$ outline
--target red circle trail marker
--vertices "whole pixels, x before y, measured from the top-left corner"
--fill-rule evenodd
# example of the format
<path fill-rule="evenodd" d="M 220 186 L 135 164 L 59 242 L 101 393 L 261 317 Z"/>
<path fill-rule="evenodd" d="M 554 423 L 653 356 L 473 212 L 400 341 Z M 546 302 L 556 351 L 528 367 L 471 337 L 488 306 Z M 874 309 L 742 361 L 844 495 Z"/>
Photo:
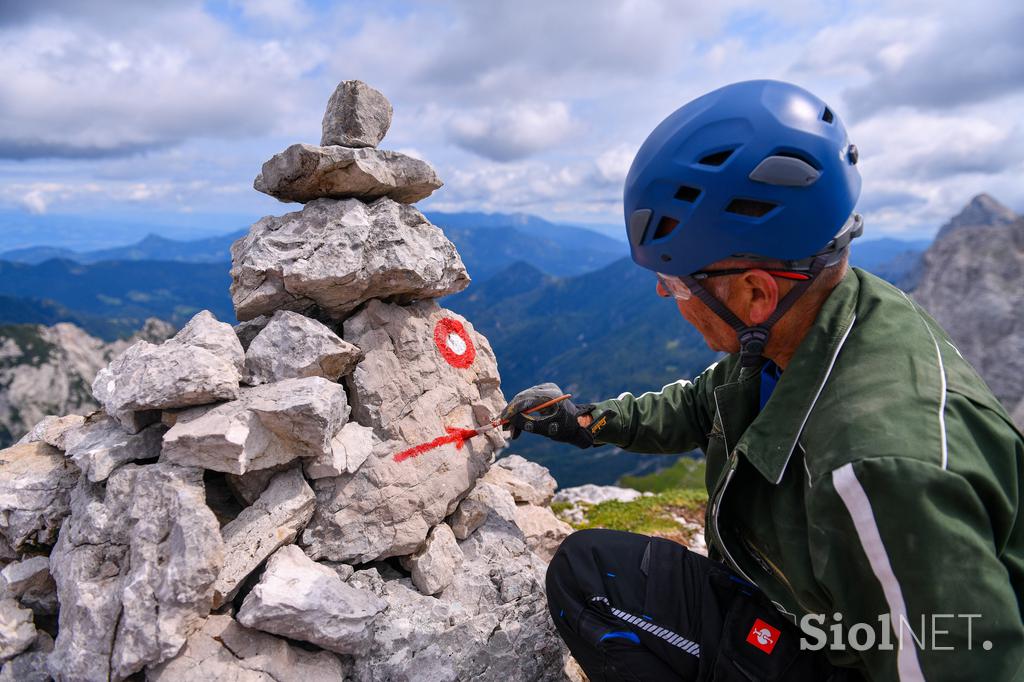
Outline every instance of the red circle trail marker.
<path fill-rule="evenodd" d="M 434 330 L 434 340 L 437 347 L 442 356 L 449 365 L 457 368 L 464 369 L 469 367 L 475 359 L 476 351 L 473 341 L 461 322 L 452 318 L 442 318 L 436 324 Z"/>

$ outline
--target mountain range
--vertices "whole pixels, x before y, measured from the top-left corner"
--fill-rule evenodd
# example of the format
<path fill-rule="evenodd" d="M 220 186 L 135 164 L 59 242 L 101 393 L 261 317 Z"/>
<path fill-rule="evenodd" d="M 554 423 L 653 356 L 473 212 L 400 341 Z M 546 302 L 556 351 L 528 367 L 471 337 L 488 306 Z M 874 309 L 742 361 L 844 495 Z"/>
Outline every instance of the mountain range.
<path fill-rule="evenodd" d="M 672 301 L 655 296 L 653 275 L 631 263 L 626 244 L 582 228 L 563 226 L 525 215 L 430 213 L 430 217 L 457 246 L 474 281 L 466 291 L 446 298 L 443 304 L 466 316 L 488 337 L 499 359 L 506 397 L 540 381 L 554 381 L 584 403 L 630 391 L 653 390 L 677 378 L 693 376 L 716 358 L 695 331 L 681 319 Z M 50 324 L 68 320 L 107 342 L 137 330 L 151 316 L 180 325 L 200 309 L 210 309 L 220 320 L 234 320 L 229 294 L 228 249 L 240 232 L 192 241 L 177 241 L 151 235 L 137 244 L 83 252 L 62 251 L 49 260 L 44 249 L 23 249 L 2 255 L 22 262 L 0 262 L 0 323 Z M 608 448 L 585 451 L 525 437 L 515 443 L 515 450 L 549 467 L 563 486 L 588 482 L 611 483 L 626 474 L 641 474 L 671 464 L 674 459 L 624 453 Z M 895 282 L 918 267 L 926 243 L 884 239 L 854 243 L 853 262 L 878 272 L 891 267 L 890 279 Z"/>

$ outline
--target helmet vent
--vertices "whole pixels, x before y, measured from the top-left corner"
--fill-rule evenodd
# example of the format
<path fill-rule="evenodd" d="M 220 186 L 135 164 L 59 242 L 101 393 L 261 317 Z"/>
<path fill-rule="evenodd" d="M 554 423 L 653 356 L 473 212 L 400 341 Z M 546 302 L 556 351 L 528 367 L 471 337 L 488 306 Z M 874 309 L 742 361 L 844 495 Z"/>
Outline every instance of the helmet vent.
<path fill-rule="evenodd" d="M 762 217 L 778 206 L 774 203 L 748 199 L 733 199 L 725 208 L 726 212 L 745 216 L 758 218 Z"/>
<path fill-rule="evenodd" d="M 662 216 L 652 237 L 652 240 L 656 240 L 667 236 L 673 232 L 679 224 L 678 220 L 666 216 Z"/>
<path fill-rule="evenodd" d="M 833 123 L 835 118 L 833 112 L 826 106 L 823 111 L 820 119 L 829 124 Z"/>
<path fill-rule="evenodd" d="M 683 185 L 679 187 L 674 196 L 675 198 L 686 202 L 692 203 L 701 195 L 701 189 Z"/>
<path fill-rule="evenodd" d="M 708 154 L 701 158 L 698 163 L 702 165 L 713 166 L 720 166 L 728 160 L 735 150 L 733 149 L 729 149 Z"/>

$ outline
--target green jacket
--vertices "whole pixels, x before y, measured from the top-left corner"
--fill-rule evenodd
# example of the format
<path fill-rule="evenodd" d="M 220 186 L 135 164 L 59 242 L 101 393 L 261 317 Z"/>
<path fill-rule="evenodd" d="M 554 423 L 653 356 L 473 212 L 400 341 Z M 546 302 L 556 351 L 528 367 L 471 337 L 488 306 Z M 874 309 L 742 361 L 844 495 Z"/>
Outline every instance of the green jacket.
<path fill-rule="evenodd" d="M 694 382 L 680 381 L 639 397 L 627 393 L 597 405 L 594 413 L 613 411 L 596 438 L 635 452 L 677 453 L 699 448 L 706 453 L 709 498 L 705 531 L 711 554 L 754 583 L 797 623 L 806 614 L 824 614 L 824 622 L 812 622 L 833 644 L 834 613 L 842 613 L 844 651 L 824 649 L 834 664 L 858 668 L 869 680 L 1015 680 L 1024 678 L 1024 629 L 1021 600 L 1024 595 L 1024 526 L 1021 504 L 1024 440 L 1002 407 L 936 322 L 899 290 L 862 270 L 852 269 L 829 296 L 763 409 L 759 412 L 759 370 L 741 370 L 736 355 L 710 366 Z M 851 649 L 848 628 L 858 622 L 871 626 L 877 644 L 864 652 Z M 863 626 L 852 641 L 867 643 Z M 893 650 L 880 650 L 878 641 L 890 641 Z M 902 630 L 904 647 L 899 648 L 897 630 Z"/>

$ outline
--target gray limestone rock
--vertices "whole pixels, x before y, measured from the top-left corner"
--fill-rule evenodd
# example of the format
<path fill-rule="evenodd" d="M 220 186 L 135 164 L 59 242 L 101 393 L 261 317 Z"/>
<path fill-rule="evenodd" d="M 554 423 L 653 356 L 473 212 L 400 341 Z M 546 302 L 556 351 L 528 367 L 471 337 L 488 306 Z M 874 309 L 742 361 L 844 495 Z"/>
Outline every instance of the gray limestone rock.
<path fill-rule="evenodd" d="M 266 325 L 271 318 L 261 315 L 252 319 L 241 322 L 234 327 L 235 332 L 243 349 L 247 351 L 252 341 Z"/>
<path fill-rule="evenodd" d="M 266 489 L 273 477 L 279 473 L 296 467 L 296 463 L 289 462 L 265 469 L 253 470 L 240 475 L 230 474 L 225 474 L 225 481 L 230 491 L 240 503 L 246 506 L 252 505 Z"/>
<path fill-rule="evenodd" d="M 365 655 L 355 659 L 354 678 L 369 682 L 429 680 L 445 681 L 478 680 L 500 680 L 504 682 L 561 681 L 565 649 L 552 624 L 544 595 L 545 563 L 529 550 L 517 526 L 494 514 L 474 534 L 460 544 L 465 559 L 456 571 L 452 582 L 437 598 L 420 594 L 409 578 L 383 579 L 376 569 L 356 571 L 348 583 L 372 590 L 388 603 L 387 612 L 374 623 L 374 647 Z"/>
<path fill-rule="evenodd" d="M 16 656 L 26 650 L 36 640 L 36 629 L 33 623 L 33 614 L 31 610 L 23 608 L 14 598 L 2 598 L 0 602 L 0 662 L 4 662 Z"/>
<path fill-rule="evenodd" d="M 47 659 L 53 648 L 53 640 L 47 632 L 38 630 L 34 642 L 22 653 L 4 663 L 0 672 L 0 682 L 51 682 L 52 678 L 47 669 Z"/>
<path fill-rule="evenodd" d="M 159 463 L 145 466 L 129 464 L 117 469 L 104 484 L 93 484 L 82 478 L 72 498 L 72 514 L 62 528 L 51 558 L 51 569 L 60 598 L 59 635 L 48 665 L 52 674 L 60 680 L 118 680 L 177 655 L 190 633 L 199 627 L 211 608 L 214 582 L 223 564 L 223 546 L 216 518 L 206 505 L 201 470 Z"/>
<path fill-rule="evenodd" d="M 214 586 L 214 609 L 233 598 L 244 580 L 281 546 L 292 543 L 311 517 L 315 506 L 315 496 L 298 468 L 274 475 L 267 488 L 253 505 L 245 509 L 234 519 L 221 529 L 224 542 L 224 564 Z"/>
<path fill-rule="evenodd" d="M 355 473 L 365 460 L 375 451 L 382 452 L 381 448 L 387 449 L 387 445 L 376 438 L 372 428 L 363 426 L 355 422 L 348 422 L 333 439 L 330 454 L 307 460 L 305 464 L 306 475 L 312 479 L 336 477 L 346 473 Z"/>
<path fill-rule="evenodd" d="M 50 415 L 45 417 L 17 442 L 18 445 L 26 444 L 39 441 L 44 442 L 60 450 L 66 450 L 66 444 L 65 440 L 68 432 L 83 424 L 86 417 L 79 415 L 69 415 L 61 417 Z"/>
<path fill-rule="evenodd" d="M 321 199 L 308 203 L 302 210 L 279 217 L 267 216 L 253 225 L 248 235 L 232 245 L 231 293 L 238 319 L 246 320 L 281 309 L 312 313 L 340 320 L 365 301 L 375 297 L 401 303 L 455 293 L 467 287 L 470 279 L 453 244 L 415 208 L 384 198 L 367 205 L 357 199 L 341 200 Z"/>
<path fill-rule="evenodd" d="M 158 346 L 142 341 L 132 346 L 97 374 L 92 386 L 94 395 L 108 413 L 116 418 L 130 431 L 139 431 L 140 425 L 134 413 L 207 404 L 238 397 L 240 374 L 234 363 L 206 349 L 170 340 Z"/>
<path fill-rule="evenodd" d="M 167 429 L 161 424 L 155 424 L 147 427 L 135 434 L 128 432 L 118 421 L 100 411 L 92 415 L 80 426 L 70 431 L 66 437 L 66 454 L 90 481 L 97 482 L 104 480 L 118 467 L 130 461 L 153 459 L 159 456 L 162 443 L 162 438 Z"/>
<path fill-rule="evenodd" d="M 413 584 L 425 595 L 436 595 L 446 588 L 452 581 L 456 570 L 461 566 L 463 555 L 452 530 L 446 523 L 440 523 L 431 530 L 423 546 L 415 553 L 401 558 L 401 565 L 410 572 Z"/>
<path fill-rule="evenodd" d="M 464 540 L 486 521 L 489 515 L 493 513 L 507 522 L 515 523 L 516 514 L 516 504 L 514 499 L 507 489 L 493 484 L 481 479 L 464 499 L 460 501 L 449 522 L 457 539 Z"/>
<path fill-rule="evenodd" d="M 494 355 L 488 343 L 464 319 L 428 300 L 405 307 L 373 301 L 345 323 L 344 335 L 365 351 L 365 356 L 347 382 L 357 422 L 373 429 L 382 442 L 354 473 L 316 481 L 317 511 L 301 538 L 311 558 L 362 562 L 412 553 L 421 545 L 430 529 L 449 514 L 487 468 L 495 452 L 505 441 L 496 430 L 466 441 L 462 448 L 446 445 L 397 462 L 394 454 L 446 434 L 446 428 L 469 428 L 483 425 L 504 406 Z M 459 357 L 441 352 L 447 340 L 444 332 L 457 324 L 467 340 Z"/>
<path fill-rule="evenodd" d="M 497 460 L 485 476 L 485 479 L 507 489 L 513 496 L 517 503 L 526 503 L 541 506 L 550 505 L 558 484 L 545 467 L 515 454 L 504 456 Z"/>
<path fill-rule="evenodd" d="M 49 572 L 49 559 L 45 556 L 36 556 L 10 563 L 0 571 L 0 597 L 17 599 L 20 604 L 32 610 L 36 616 L 46 616 L 55 615 L 58 610 L 56 586 Z"/>
<path fill-rule="evenodd" d="M 245 353 L 246 383 L 253 385 L 276 382 L 287 379 L 319 376 L 333 381 L 352 370 L 361 357 L 361 352 L 357 347 L 343 340 L 322 323 L 292 311 L 278 311 L 253 340 Z"/>
<path fill-rule="evenodd" d="M 255 189 L 283 201 L 304 203 L 323 198 L 338 199 L 357 199 L 367 202 L 385 197 L 404 204 L 411 204 L 428 197 L 443 184 L 433 168 L 427 162 L 396 152 L 367 148 L 357 149 L 340 146 L 317 146 L 306 144 L 294 144 L 265 162 L 254 182 Z"/>
<path fill-rule="evenodd" d="M 289 380 L 243 389 L 239 399 L 210 408 L 198 408 L 180 414 L 172 428 L 165 434 L 162 457 L 166 461 L 187 466 L 196 466 L 239 475 L 254 470 L 270 468 L 303 457 L 327 456 L 331 451 L 331 441 L 348 418 L 349 408 L 343 386 L 318 377 Z"/>
<path fill-rule="evenodd" d="M 359 80 L 345 80 L 339 84 L 329 99 L 322 124 L 321 145 L 340 145 L 348 147 L 374 147 L 379 144 L 386 134 L 391 124 L 393 110 L 389 101 L 382 93 Z"/>
<path fill-rule="evenodd" d="M 633 489 L 606 485 L 585 484 L 580 486 L 561 489 L 554 495 L 553 500 L 557 502 L 596 504 L 612 500 L 626 502 L 632 501 L 642 496 L 641 492 Z"/>
<path fill-rule="evenodd" d="M 58 450 L 42 442 L 35 442 L 25 445 L 19 445 L 0 451 L 0 539 L 8 548 L 20 553 L 47 548 L 56 541 L 59 529 L 70 508 L 70 493 L 80 475 L 77 467 Z"/>
<path fill-rule="evenodd" d="M 295 545 L 285 545 L 272 556 L 260 581 L 247 596 L 238 614 L 238 621 L 248 627 L 315 644 L 331 651 L 346 654 L 363 654 L 369 649 L 372 639 L 372 623 L 387 605 L 372 593 L 346 585 L 334 571 L 311 560 Z"/>
<path fill-rule="evenodd" d="M 228 680 L 232 682 L 282 682 L 286 680 L 300 680 L 304 682 L 339 682 L 347 678 L 347 666 L 335 655 L 327 651 L 309 652 L 271 635 L 242 627 L 228 615 L 211 615 L 203 624 L 202 628 L 189 637 L 184 648 L 178 656 L 147 670 L 147 680 L 154 682 L 179 682 L 183 680 Z"/>
<path fill-rule="evenodd" d="M 572 526 L 556 517 L 550 508 L 528 504 L 520 504 L 515 507 L 515 522 L 523 533 L 530 549 L 544 560 L 550 562 L 562 541 L 573 532 Z"/>
<path fill-rule="evenodd" d="M 1024 219 L 985 194 L 976 197 L 943 228 L 923 256 L 923 270 L 918 287 L 913 292 L 914 299 L 939 322 L 951 338 L 956 350 L 975 368 L 1008 411 L 1024 398 L 1024 285 Z M 947 342 L 939 336 L 937 342 L 948 352 Z"/>
<path fill-rule="evenodd" d="M 204 310 L 197 314 L 174 336 L 173 340 L 188 346 L 203 348 L 229 362 L 237 368 L 240 373 L 244 370 L 245 352 L 232 326 L 223 322 L 219 322 L 210 311 Z"/>

